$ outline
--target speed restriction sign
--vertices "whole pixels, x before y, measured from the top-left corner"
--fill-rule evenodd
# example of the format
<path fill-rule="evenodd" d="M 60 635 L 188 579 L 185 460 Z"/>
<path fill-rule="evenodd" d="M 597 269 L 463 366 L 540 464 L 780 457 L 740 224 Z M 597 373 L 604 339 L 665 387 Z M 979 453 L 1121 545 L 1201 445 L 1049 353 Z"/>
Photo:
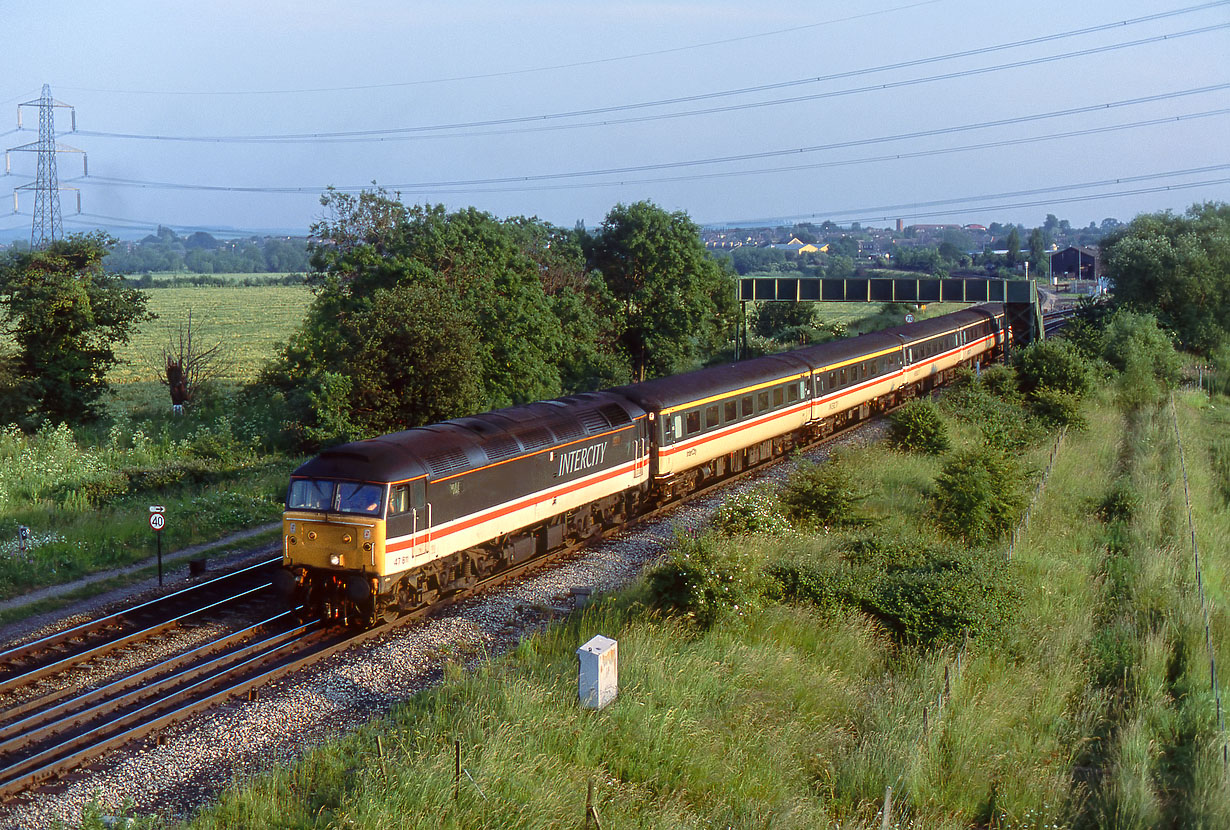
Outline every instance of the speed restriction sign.
<path fill-rule="evenodd" d="M 165 516 L 161 513 L 151 513 L 149 517 L 149 526 L 155 531 L 161 531 L 165 525 Z"/>

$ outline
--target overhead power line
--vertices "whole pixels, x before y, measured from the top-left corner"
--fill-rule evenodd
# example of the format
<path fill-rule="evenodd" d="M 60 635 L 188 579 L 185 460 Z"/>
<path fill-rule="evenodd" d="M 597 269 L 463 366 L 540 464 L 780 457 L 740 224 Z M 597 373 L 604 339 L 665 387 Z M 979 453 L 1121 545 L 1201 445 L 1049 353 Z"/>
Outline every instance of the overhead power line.
<path fill-rule="evenodd" d="M 558 180 L 620 175 L 776 158 L 842 149 L 858 148 L 880 144 L 1026 123 L 1167 100 L 1230 89 L 1229 83 L 1050 112 L 900 134 L 817 145 L 697 159 L 591 170 L 460 180 L 450 180 L 389 184 L 387 188 L 403 190 L 420 190 L 514 184 L 522 185 Z M 917 157 L 1127 129 L 1224 114 L 1230 109 L 1219 109 L 1198 113 L 1157 118 L 1125 124 L 1083 129 L 1037 137 L 1024 137 L 973 145 L 900 153 L 863 159 L 818 163 L 815 167 L 832 166 Z M 158 182 L 95 176 L 91 181 L 121 186 L 185 190 L 277 193 L 320 192 L 328 186 L 255 187 Z M 800 169 L 794 166 L 772 170 L 710 172 L 688 178 L 707 178 Z M 335 190 L 354 191 L 370 189 L 370 184 L 356 186 L 336 186 Z M 604 185 L 629 183 L 621 181 L 599 183 Z M 638 179 L 635 184 L 655 180 Z"/>
<path fill-rule="evenodd" d="M 986 205 L 982 202 L 1045 194 L 1061 194 L 1067 191 L 1134 183 L 1230 169 L 1229 163 L 1189 169 L 1033 189 L 897 205 L 887 205 L 814 211 L 806 214 L 704 222 L 703 225 L 750 226 L 781 224 L 823 219 L 844 224 L 854 221 L 888 221 L 970 213 L 988 213 L 992 211 L 1110 199 L 1133 195 L 1182 190 L 1230 183 L 1230 177 L 1221 177 L 1142 188 L 1121 189 L 1099 193 L 1064 196 L 1060 195 L 1038 200 L 1009 202 Z M 129 230 L 152 230 L 159 226 L 173 227 L 180 232 L 204 231 L 217 235 L 250 236 L 268 232 L 196 225 L 191 226 L 89 213 L 81 213 L 64 221 L 88 226 L 90 218 Z M 921 211 L 918 208 L 939 208 L 943 209 Z"/>
<path fill-rule="evenodd" d="M 712 107 L 597 121 L 542 126 L 543 122 L 615 114 L 764 92 L 891 70 L 903 67 L 964 57 L 973 52 L 954 53 L 920 60 L 822 76 L 650 101 L 550 113 L 429 125 L 344 131 L 250 135 L 217 135 L 201 136 L 94 131 L 81 131 L 83 136 L 117 139 L 195 143 L 343 143 L 495 135 L 514 133 L 539 132 L 656 121 L 794 104 L 908 87 L 1073 59 L 1228 29 L 1230 21 L 1180 32 L 1157 35 L 1126 42 L 1092 47 L 983 67 L 844 89 Z M 508 127 L 519 124 L 537 124 L 541 126 L 496 130 L 483 128 Z M 1082 31 L 1053 36 L 1049 39 L 1087 34 Z M 994 48 L 1032 44 L 1036 39 Z"/>
<path fill-rule="evenodd" d="M 807 24 L 792 25 L 786 28 L 746 34 L 717 40 L 622 55 L 510 70 L 376 84 L 267 90 L 219 90 L 197 91 L 171 90 L 124 90 L 81 87 L 63 87 L 80 91 L 114 94 L 161 95 L 174 96 L 230 96 L 310 94 L 328 92 L 349 92 L 390 89 L 516 76 L 640 59 L 701 49 L 826 27 L 841 23 L 890 14 L 939 3 L 944 0 L 923 0 L 905 5 Z M 1210 3 L 1197 9 L 1220 4 Z"/>
<path fill-rule="evenodd" d="M 63 86 L 71 90 L 100 93 L 179 96 L 204 96 L 283 95 L 394 89 L 436 84 L 507 77 L 634 60 L 795 33 L 876 16 L 892 14 L 937 3 L 942 0 L 924 0 L 915 3 L 823 21 L 711 41 L 617 56 L 591 59 L 519 69 L 376 84 L 265 90 L 217 90 L 195 91 L 173 90 L 132 90 Z M 1081 30 L 1085 34 L 1202 11 L 1230 4 L 1230 0 L 1216 0 L 1198 5 L 1100 25 Z M 1017 46 L 1044 42 L 1073 36 L 1069 31 L 1034 39 L 969 51 L 961 55 L 976 55 Z M 900 64 L 897 68 L 929 62 L 936 59 L 921 59 Z"/>

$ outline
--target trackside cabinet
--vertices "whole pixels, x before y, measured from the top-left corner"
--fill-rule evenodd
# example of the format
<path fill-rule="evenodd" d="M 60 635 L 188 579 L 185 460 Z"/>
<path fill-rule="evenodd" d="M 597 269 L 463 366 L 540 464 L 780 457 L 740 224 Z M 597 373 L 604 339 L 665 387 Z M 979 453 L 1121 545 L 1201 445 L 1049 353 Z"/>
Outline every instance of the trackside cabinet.
<path fill-rule="evenodd" d="M 596 635 L 577 650 L 579 661 L 579 675 L 578 690 L 581 707 L 591 709 L 601 709 L 614 700 L 618 692 L 618 662 L 617 641 L 601 635 Z"/>

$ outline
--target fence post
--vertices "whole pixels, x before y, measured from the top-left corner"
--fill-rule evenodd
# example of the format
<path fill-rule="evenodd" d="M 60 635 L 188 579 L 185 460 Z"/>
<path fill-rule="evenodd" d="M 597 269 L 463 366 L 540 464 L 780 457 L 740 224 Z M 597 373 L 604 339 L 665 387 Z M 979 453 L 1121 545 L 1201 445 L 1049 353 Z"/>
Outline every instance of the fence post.
<path fill-rule="evenodd" d="M 881 830 L 888 830 L 891 826 L 892 794 L 892 788 L 889 784 L 886 788 L 882 811 Z"/>

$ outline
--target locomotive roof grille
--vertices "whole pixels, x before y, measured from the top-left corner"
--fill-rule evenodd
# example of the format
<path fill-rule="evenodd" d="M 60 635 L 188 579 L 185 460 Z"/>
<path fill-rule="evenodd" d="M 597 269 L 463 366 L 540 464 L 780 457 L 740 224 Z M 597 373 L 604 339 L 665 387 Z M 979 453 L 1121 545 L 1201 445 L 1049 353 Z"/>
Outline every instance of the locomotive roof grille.
<path fill-rule="evenodd" d="M 440 476 L 463 471 L 469 469 L 470 463 L 465 453 L 455 447 L 423 458 L 433 475 Z"/>
<path fill-rule="evenodd" d="M 596 410 L 589 410 L 579 414 L 578 419 L 585 428 L 590 434 L 598 434 L 607 431 L 611 425 L 607 418 L 600 412 Z"/>
<path fill-rule="evenodd" d="M 610 423 L 613 426 L 618 426 L 632 422 L 632 420 L 623 407 L 610 403 L 602 406 L 599 410 Z"/>
<path fill-rule="evenodd" d="M 551 435 L 544 427 L 532 427 L 522 431 L 518 431 L 515 436 L 521 443 L 527 452 L 548 447 L 554 442 Z"/>

